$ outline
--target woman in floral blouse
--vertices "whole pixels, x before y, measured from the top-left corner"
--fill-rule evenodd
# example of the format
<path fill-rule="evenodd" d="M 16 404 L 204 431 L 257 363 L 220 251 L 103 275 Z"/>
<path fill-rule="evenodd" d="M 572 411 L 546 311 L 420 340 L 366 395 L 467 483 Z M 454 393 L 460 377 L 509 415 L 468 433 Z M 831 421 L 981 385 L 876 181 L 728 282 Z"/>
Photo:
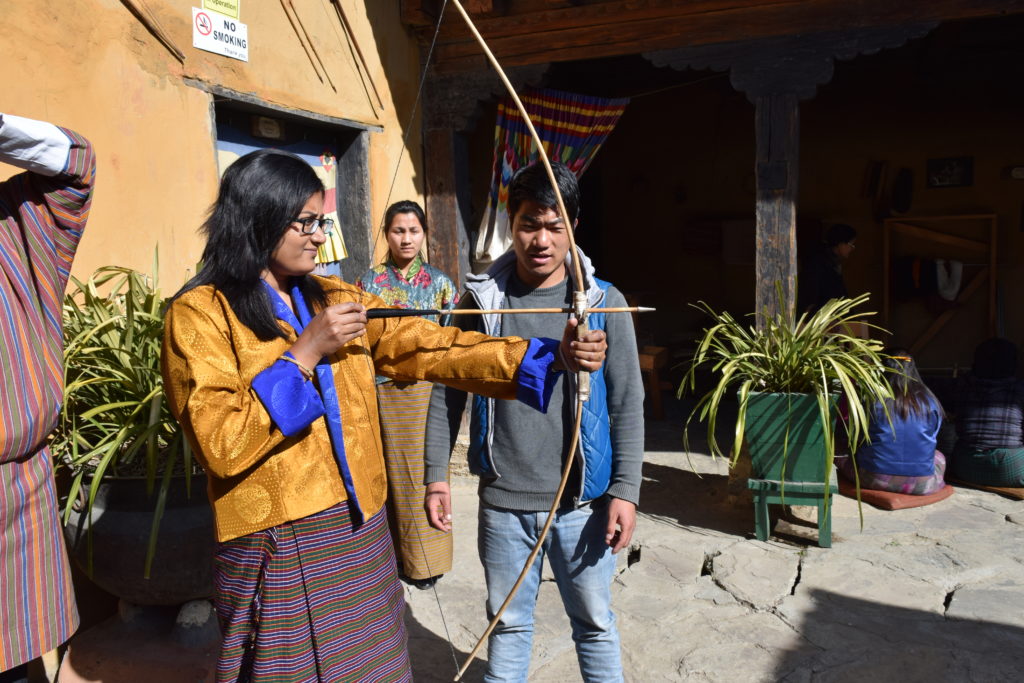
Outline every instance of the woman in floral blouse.
<path fill-rule="evenodd" d="M 381 426 L 388 479 L 388 507 L 402 578 L 421 589 L 430 588 L 442 574 L 450 570 L 452 561 L 452 536 L 429 527 L 423 508 L 423 438 L 432 382 L 403 382 L 377 377 L 377 386 Z M 450 310 L 457 302 L 457 291 L 453 283 L 444 273 L 424 261 L 422 253 L 427 230 L 423 209 L 414 201 L 399 201 L 388 208 L 384 223 L 389 252 L 385 261 L 366 272 L 358 281 L 359 287 L 380 297 L 391 307 Z M 441 324 L 447 324 L 446 316 L 442 316 Z"/>

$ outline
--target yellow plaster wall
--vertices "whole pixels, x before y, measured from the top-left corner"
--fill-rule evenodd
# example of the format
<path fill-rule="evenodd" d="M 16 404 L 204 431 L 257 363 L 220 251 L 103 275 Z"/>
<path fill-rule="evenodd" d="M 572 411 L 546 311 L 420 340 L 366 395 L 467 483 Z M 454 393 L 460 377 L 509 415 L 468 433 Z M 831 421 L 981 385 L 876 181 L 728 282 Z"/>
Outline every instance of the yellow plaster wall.
<path fill-rule="evenodd" d="M 370 134 L 370 190 L 374 216 L 381 216 L 398 160 L 404 126 L 408 122 L 412 95 L 391 90 L 415 87 L 420 63 L 415 41 L 400 22 L 398 2 L 342 0 L 382 102 L 378 102 L 329 0 L 290 0 L 324 65 L 314 66 L 279 0 L 241 0 L 240 21 L 248 25 L 249 63 L 192 48 L 192 8 L 202 0 L 147 0 L 143 4 L 185 56 L 183 65 L 117 0 L 41 0 L 4 4 L 0 56 L 5 71 L 4 96 L 0 111 L 46 120 L 75 129 L 91 139 L 97 149 L 98 179 L 92 215 L 73 270 L 81 278 L 100 265 L 115 264 L 150 270 L 154 251 L 159 244 L 162 288 L 171 293 L 191 273 L 203 247 L 196 231 L 217 191 L 211 94 L 185 83 L 185 79 L 219 85 L 275 105 L 345 119 L 383 128 Z M 422 199 L 421 159 L 417 117 L 398 171 L 394 196 Z M 4 166 L 0 171 L 4 178 L 15 170 Z"/>

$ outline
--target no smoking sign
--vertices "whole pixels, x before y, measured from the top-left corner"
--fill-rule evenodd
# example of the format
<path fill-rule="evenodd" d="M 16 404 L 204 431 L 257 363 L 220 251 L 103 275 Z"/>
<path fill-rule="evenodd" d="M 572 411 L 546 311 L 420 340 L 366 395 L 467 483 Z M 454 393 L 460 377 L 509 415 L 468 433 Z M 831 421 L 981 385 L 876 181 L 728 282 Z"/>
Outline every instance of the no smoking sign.
<path fill-rule="evenodd" d="M 193 7 L 193 47 L 243 61 L 248 61 L 248 44 L 247 25 L 240 22 L 235 19 L 219 13 Z"/>
<path fill-rule="evenodd" d="M 213 24 L 209 16 L 206 12 L 200 11 L 194 14 L 194 18 L 195 30 L 199 32 L 202 36 L 209 36 L 213 29 Z"/>

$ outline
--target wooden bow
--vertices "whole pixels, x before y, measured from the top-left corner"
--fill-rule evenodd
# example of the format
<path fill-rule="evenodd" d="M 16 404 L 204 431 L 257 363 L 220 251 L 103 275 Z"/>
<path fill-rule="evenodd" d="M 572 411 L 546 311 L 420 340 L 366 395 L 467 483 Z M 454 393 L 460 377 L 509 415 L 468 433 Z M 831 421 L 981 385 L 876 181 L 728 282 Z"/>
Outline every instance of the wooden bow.
<path fill-rule="evenodd" d="M 535 128 L 527 111 L 507 76 L 459 0 L 451 0 L 512 98 L 524 121 L 536 146 L 539 157 L 546 171 L 555 195 L 559 214 L 566 228 L 574 267 L 573 312 L 578 321 L 577 339 L 581 339 L 588 331 L 587 321 L 588 313 L 587 290 L 582 271 L 580 254 L 577 249 L 573 233 L 575 227 L 567 211 L 552 167 L 541 139 Z M 581 370 L 576 375 L 576 393 L 575 422 L 559 485 L 544 525 L 536 542 L 509 594 L 495 614 L 453 680 L 459 681 L 474 659 L 524 581 L 540 550 L 555 516 L 560 501 L 566 487 L 580 438 L 583 405 L 590 397 L 590 376 L 588 372 Z"/>

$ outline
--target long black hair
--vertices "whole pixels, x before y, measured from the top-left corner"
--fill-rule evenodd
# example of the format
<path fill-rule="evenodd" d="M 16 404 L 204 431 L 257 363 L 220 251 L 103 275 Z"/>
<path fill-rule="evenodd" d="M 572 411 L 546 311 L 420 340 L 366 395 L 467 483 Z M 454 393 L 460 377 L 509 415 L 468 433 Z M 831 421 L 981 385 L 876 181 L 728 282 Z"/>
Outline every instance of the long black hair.
<path fill-rule="evenodd" d="M 884 351 L 883 364 L 894 372 L 886 374 L 894 395 L 890 406 L 903 420 L 913 415 L 920 417 L 926 416 L 929 410 L 937 410 L 942 417 L 943 412 L 940 402 L 923 382 L 913 359 L 907 349 L 892 347 Z"/>
<path fill-rule="evenodd" d="M 222 178 L 217 199 L 201 229 L 207 240 L 203 253 L 201 270 L 176 293 L 175 298 L 194 288 L 204 285 L 212 285 L 224 294 L 237 318 L 264 341 L 285 336 L 275 317 L 270 300 L 260 282 L 262 273 L 268 266 L 273 252 L 291 223 L 300 213 L 311 196 L 324 192 L 324 186 L 310 166 L 298 156 L 278 150 L 264 149 L 241 156 L 227 169 Z M 323 290 L 313 278 L 306 276 L 300 280 L 299 287 L 308 302 L 322 307 L 326 300 Z"/>

